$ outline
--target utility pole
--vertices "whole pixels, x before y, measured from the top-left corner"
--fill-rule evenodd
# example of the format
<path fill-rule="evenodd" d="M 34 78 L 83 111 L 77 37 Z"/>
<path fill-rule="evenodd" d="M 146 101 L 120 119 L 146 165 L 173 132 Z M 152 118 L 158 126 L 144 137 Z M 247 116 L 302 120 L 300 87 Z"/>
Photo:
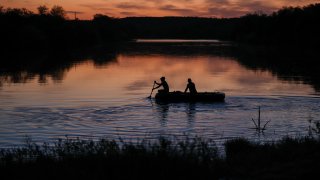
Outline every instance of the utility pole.
<path fill-rule="evenodd" d="M 67 11 L 67 13 L 71 13 L 74 14 L 74 19 L 75 21 L 80 19 L 77 18 L 77 14 L 81 14 L 84 12 L 74 11 Z"/>

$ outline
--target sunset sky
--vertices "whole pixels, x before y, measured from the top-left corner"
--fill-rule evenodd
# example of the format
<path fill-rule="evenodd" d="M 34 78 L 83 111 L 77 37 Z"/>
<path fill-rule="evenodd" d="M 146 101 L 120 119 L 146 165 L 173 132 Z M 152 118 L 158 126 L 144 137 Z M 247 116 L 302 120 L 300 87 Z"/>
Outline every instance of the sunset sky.
<path fill-rule="evenodd" d="M 0 6 L 15 8 L 26 8 L 36 12 L 36 8 L 40 5 L 45 5 L 49 7 L 56 5 L 63 6 L 65 10 L 82 12 L 77 15 L 81 19 L 92 19 L 93 15 L 98 13 L 116 17 L 139 16 L 190 16 L 213 17 L 237 17 L 246 14 L 250 12 L 261 11 L 268 13 L 275 11 L 280 8 L 286 6 L 302 6 L 314 3 L 320 3 L 320 0 L 0 0 Z M 73 17 L 70 13 L 68 17 L 73 18 Z"/>

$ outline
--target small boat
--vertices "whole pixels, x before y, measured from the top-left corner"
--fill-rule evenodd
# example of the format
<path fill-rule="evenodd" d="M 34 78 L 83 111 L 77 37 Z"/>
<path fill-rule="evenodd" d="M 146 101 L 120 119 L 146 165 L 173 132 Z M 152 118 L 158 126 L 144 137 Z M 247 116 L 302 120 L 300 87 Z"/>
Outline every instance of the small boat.
<path fill-rule="evenodd" d="M 225 93 L 221 92 L 199 92 L 195 94 L 185 93 L 184 93 L 180 91 L 176 91 L 167 93 L 158 92 L 155 96 L 156 101 L 163 102 L 224 102 L 225 97 Z"/>

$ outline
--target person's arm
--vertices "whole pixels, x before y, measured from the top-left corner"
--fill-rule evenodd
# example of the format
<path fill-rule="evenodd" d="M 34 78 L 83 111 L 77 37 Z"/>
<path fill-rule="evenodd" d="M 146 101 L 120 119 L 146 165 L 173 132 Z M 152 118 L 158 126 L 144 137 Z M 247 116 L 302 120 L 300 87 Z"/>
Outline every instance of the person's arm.
<path fill-rule="evenodd" d="M 184 92 L 185 94 L 189 88 L 189 84 L 188 84 Z"/>
<path fill-rule="evenodd" d="M 156 89 L 162 86 L 162 84 L 160 84 L 155 81 L 153 82 L 159 86 L 152 88 L 155 89 Z"/>
<path fill-rule="evenodd" d="M 157 88 L 161 87 L 161 85 L 157 85 L 159 86 L 153 88 L 153 89 L 157 89 Z"/>
<path fill-rule="evenodd" d="M 156 83 L 158 82 L 154 81 L 155 84 L 160 85 L 162 83 Z"/>

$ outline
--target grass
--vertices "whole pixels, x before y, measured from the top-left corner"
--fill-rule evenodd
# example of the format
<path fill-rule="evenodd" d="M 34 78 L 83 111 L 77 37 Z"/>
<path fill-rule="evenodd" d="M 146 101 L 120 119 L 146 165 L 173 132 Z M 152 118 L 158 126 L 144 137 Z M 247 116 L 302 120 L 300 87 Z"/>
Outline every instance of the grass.
<path fill-rule="evenodd" d="M 311 137 L 299 138 L 294 138 L 296 139 L 286 137 L 279 141 L 270 143 L 262 144 L 253 143 L 243 139 L 236 139 L 226 143 L 226 161 L 229 172 L 228 176 L 235 177 L 240 177 L 252 179 L 309 179 L 312 177 L 317 176 L 317 170 L 320 166 L 320 143 L 319 139 L 309 138 Z"/>
<path fill-rule="evenodd" d="M 141 141 L 137 143 L 126 143 L 113 140 L 102 139 L 98 141 L 86 141 L 78 139 L 68 139 L 60 140 L 52 145 L 48 144 L 38 145 L 29 141 L 25 147 L 9 149 L 2 149 L 0 154 L 2 175 L 11 179 L 17 179 L 29 177 L 35 179 L 45 178 L 54 179 L 69 178 L 73 179 L 78 178 L 99 179 L 103 178 L 116 179 L 167 179 L 168 177 L 183 178 L 191 177 L 196 178 L 218 177 L 219 172 L 213 172 L 208 169 L 218 169 L 218 165 L 219 161 L 217 153 L 217 149 L 211 141 L 205 141 L 199 138 L 186 139 L 178 142 L 168 139 L 160 138 L 156 141 Z"/>
<path fill-rule="evenodd" d="M 136 143 L 127 143 L 120 141 L 101 139 L 98 141 L 75 139 L 62 139 L 52 144 L 45 143 L 41 146 L 28 141 L 26 147 L 20 147 L 0 150 L 0 175 L 1 179 L 23 179 L 27 178 L 38 179 L 74 179 L 78 178 L 95 179 L 181 179 L 185 178 L 198 179 L 295 179 L 310 178 L 317 174 L 317 171 L 320 166 L 320 139 L 311 137 L 297 138 L 285 138 L 280 141 L 262 144 L 254 143 L 242 138 L 227 141 L 225 144 L 225 156 L 220 156 L 216 147 L 213 141 L 203 139 L 196 137 L 181 140 L 165 138 L 160 138 L 155 141 L 151 141 L 143 140 Z"/>

